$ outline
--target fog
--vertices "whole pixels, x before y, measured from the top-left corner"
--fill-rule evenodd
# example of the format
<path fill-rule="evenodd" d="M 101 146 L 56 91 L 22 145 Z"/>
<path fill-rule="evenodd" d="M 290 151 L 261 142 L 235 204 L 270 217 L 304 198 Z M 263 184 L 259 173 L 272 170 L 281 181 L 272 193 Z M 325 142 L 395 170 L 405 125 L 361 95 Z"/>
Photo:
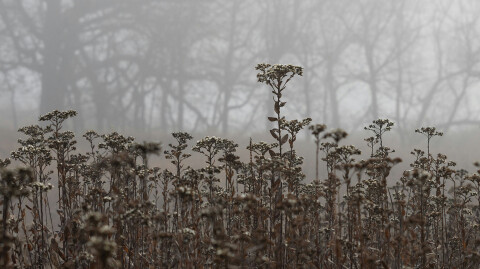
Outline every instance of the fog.
<path fill-rule="evenodd" d="M 480 50 L 480 0 L 0 0 L 0 229 L 0 268 L 193 268 L 197 267 L 282 268 L 480 268 Z"/>
<path fill-rule="evenodd" d="M 71 127 L 77 131 L 95 129 L 101 132 L 112 130 L 142 132 L 150 135 L 182 130 L 197 133 L 213 133 L 225 135 L 250 134 L 268 129 L 266 117 L 273 113 L 270 90 L 256 82 L 255 64 L 263 62 L 293 64 L 304 67 L 303 77 L 294 78 L 285 92 L 285 113 L 289 119 L 311 117 L 315 123 L 325 123 L 330 127 L 341 127 L 350 132 L 358 130 L 376 118 L 388 118 L 395 122 L 395 131 L 402 137 L 419 127 L 434 125 L 445 132 L 478 126 L 480 120 L 478 83 L 480 76 L 480 26 L 478 22 L 480 3 L 476 0 L 443 0 L 427 1 L 405 0 L 306 0 L 298 1 L 276 0 L 157 0 L 153 1 L 101 0 L 66 1 L 58 0 L 0 0 L 0 125 L 3 132 L 36 122 L 38 116 L 55 109 L 74 109 L 79 113 Z"/>

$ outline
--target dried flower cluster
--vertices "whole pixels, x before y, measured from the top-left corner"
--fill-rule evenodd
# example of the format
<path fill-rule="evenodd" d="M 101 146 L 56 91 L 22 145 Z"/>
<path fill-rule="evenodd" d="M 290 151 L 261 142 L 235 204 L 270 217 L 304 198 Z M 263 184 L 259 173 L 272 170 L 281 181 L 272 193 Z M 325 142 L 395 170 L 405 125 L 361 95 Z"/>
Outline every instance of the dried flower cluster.
<path fill-rule="evenodd" d="M 384 137 L 395 125 L 388 120 L 377 120 L 364 129 L 374 134 L 365 140 L 371 150 L 367 160 L 358 160 L 361 153 L 355 146 L 341 144 L 347 133 L 339 129 L 326 132 L 326 125 L 309 125 L 312 119 L 288 120 L 281 114 L 283 89 L 293 76 L 302 74 L 301 67 L 260 64 L 259 81 L 271 86 L 274 97 L 274 116 L 268 119 L 277 125 L 269 131 L 275 143 L 249 142 L 250 159 L 244 162 L 236 155 L 238 145 L 233 141 L 212 136 L 201 139 L 189 151 L 192 135 L 183 132 L 173 133 L 176 144 L 169 144 L 162 154 L 171 162 L 170 168 L 150 167 L 148 160 L 152 154 L 160 154 L 161 146 L 157 143 L 137 143 L 134 138 L 115 133 L 101 135 L 89 130 L 83 137 L 91 146 L 87 153 L 78 152 L 74 133 L 62 129 L 63 123 L 77 113 L 54 111 L 40 118 L 45 124 L 21 128 L 20 146 L 10 157 L 28 168 L 11 170 L 9 159 L 0 160 L 0 190 L 2 209 L 0 248 L 0 268 L 7 268 L 319 268 L 476 268 L 480 262 L 480 170 L 471 176 L 464 170 L 455 170 L 455 164 L 441 154 L 434 156 L 430 154 L 430 139 L 443 134 L 432 127 L 416 130 L 427 137 L 427 153 L 420 149 L 412 150 L 412 167 L 399 178 L 393 178 L 389 171 L 402 160 L 391 156 L 394 151 L 384 144 Z M 315 180 L 306 180 L 301 168 L 304 159 L 295 151 L 296 136 L 307 126 L 315 138 L 317 167 Z M 185 164 L 192 154 L 197 154 L 206 160 L 203 167 L 195 169 Z M 326 174 L 320 175 L 319 165 L 324 165 Z"/>

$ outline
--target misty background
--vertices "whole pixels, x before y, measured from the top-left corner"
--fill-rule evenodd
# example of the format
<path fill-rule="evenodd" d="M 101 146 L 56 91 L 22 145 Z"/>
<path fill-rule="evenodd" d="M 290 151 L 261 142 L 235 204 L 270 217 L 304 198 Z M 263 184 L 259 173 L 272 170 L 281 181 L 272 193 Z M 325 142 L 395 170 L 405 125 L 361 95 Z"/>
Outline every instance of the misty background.
<path fill-rule="evenodd" d="M 410 138 L 416 128 L 434 125 L 455 143 L 476 140 L 480 124 L 480 2 L 476 0 L 442 0 L 428 1 L 406 0 L 172 0 L 0 0 L 0 132 L 4 138 L 23 125 L 36 123 L 38 116 L 54 109 L 74 109 L 79 113 L 70 128 L 78 132 L 94 129 L 100 132 L 117 131 L 142 133 L 152 136 L 180 130 L 196 133 L 235 136 L 264 132 L 268 127 L 266 117 L 272 115 L 272 99 L 270 91 L 256 81 L 255 65 L 262 62 L 300 65 L 304 68 L 304 76 L 293 79 L 285 93 L 287 119 L 311 117 L 314 123 L 324 123 L 333 128 L 340 127 L 350 132 L 359 132 L 365 125 L 378 118 L 388 118 L 395 122 L 396 141 L 407 144 L 424 142 L 421 136 L 412 142 Z M 452 152 L 469 150 L 470 163 L 480 158 L 471 145 L 456 146 L 451 147 Z M 359 133 L 364 137 L 371 134 Z"/>

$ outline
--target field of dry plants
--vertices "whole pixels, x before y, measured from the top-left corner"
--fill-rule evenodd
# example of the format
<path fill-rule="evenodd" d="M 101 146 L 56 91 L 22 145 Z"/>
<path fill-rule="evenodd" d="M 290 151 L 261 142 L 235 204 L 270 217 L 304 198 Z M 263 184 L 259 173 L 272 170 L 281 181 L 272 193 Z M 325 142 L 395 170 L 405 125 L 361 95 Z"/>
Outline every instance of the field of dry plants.
<path fill-rule="evenodd" d="M 311 119 L 287 120 L 281 112 L 286 102 L 281 97 L 290 79 L 302 75 L 303 69 L 297 66 L 258 64 L 258 81 L 267 85 L 272 92 L 274 103 L 272 115 L 268 118 L 273 127 L 270 131 L 273 143 L 251 141 L 247 147 L 251 157 L 243 161 L 236 155 L 237 145 L 234 141 L 210 136 L 193 143 L 191 134 L 181 132 L 172 134 L 176 141 L 162 149 L 159 143 L 137 143 L 133 138 L 114 133 L 100 135 L 91 130 L 80 137 L 61 128 L 67 120 L 76 115 L 75 111 L 54 111 L 39 118 L 42 124 L 20 128 L 20 147 L 11 153 L 10 159 L 0 159 L 1 176 L 0 189 L 2 210 L 0 248 L 0 268 L 479 268 L 480 260 L 480 175 L 454 169 L 456 165 L 443 154 L 430 155 L 430 142 L 443 134 L 432 127 L 419 128 L 416 132 L 425 138 L 425 149 L 413 149 L 411 168 L 399 178 L 390 178 L 390 170 L 402 160 L 393 157 L 393 145 L 384 145 L 384 138 L 394 126 L 389 120 L 380 119 L 365 128 L 373 135 L 365 140 L 370 149 L 367 160 L 359 160 L 361 152 L 354 146 L 341 144 L 347 133 L 339 129 L 328 131 L 325 125 L 311 123 Z M 302 172 L 303 159 L 295 150 L 297 135 L 303 130 L 313 133 L 316 157 L 316 179 L 307 180 Z M 203 156 L 206 165 L 200 169 L 194 169 L 184 164 L 191 154 Z M 149 167 L 149 159 L 155 153 L 172 162 L 169 167 Z M 76 146 L 76 139 L 87 139 L 91 150 L 80 153 Z M 22 164 L 22 168 L 12 168 L 11 160 Z M 326 168 L 327 173 L 320 173 L 320 166 Z"/>

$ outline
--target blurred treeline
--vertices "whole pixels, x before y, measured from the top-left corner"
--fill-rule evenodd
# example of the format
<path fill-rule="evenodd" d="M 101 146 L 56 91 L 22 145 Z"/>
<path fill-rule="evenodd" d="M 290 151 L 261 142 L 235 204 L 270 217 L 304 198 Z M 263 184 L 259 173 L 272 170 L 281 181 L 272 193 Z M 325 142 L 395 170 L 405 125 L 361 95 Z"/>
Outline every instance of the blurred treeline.
<path fill-rule="evenodd" d="M 478 18 L 480 3 L 475 0 L 445 0 L 427 1 L 405 0 L 263 0 L 146 0 L 142 1 L 116 0 L 0 0 L 0 99 L 3 111 L 2 124 L 16 128 L 25 123 L 21 115 L 44 114 L 54 109 L 74 109 L 80 113 L 74 124 L 75 130 L 133 129 L 157 132 L 183 130 L 194 132 L 220 132 L 225 134 L 243 130 L 264 130 L 266 123 L 264 116 L 272 104 L 270 92 L 255 83 L 255 64 L 261 62 L 298 64 L 305 68 L 304 78 L 292 84 L 294 89 L 287 94 L 291 104 L 289 113 L 296 117 L 312 117 L 316 121 L 353 130 L 380 117 L 389 118 L 394 121 L 400 134 L 418 127 L 433 124 L 445 131 L 458 126 L 477 124 L 480 119 L 477 106 L 479 99 L 477 87 L 480 74 L 480 41 Z"/>

